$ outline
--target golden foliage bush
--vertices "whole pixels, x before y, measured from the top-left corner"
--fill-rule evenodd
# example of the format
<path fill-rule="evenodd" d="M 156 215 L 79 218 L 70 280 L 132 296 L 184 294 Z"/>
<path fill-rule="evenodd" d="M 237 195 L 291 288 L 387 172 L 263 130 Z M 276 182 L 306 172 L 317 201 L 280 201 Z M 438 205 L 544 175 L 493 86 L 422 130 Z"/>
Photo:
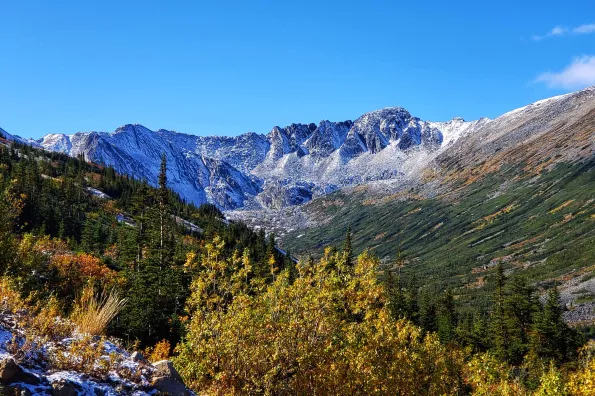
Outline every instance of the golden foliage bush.
<path fill-rule="evenodd" d="M 457 394 L 463 385 L 459 375 L 463 364 L 462 352 L 443 347 L 434 334 L 424 335 L 419 328 L 404 320 L 397 322 L 391 319 L 382 286 L 377 279 L 378 260 L 365 253 L 360 256 L 354 269 L 349 267 L 342 256 L 328 251 L 318 264 L 299 266 L 299 277 L 291 284 L 288 273 L 277 274 L 273 283 L 262 290 L 254 290 L 238 272 L 250 268 L 237 255 L 227 260 L 220 257 L 220 240 L 209 246 L 201 264 L 203 271 L 193 283 L 190 309 L 193 315 L 188 327 L 187 338 L 177 347 L 178 355 L 175 361 L 187 384 L 202 392 L 213 394 L 423 394 Z"/>
<path fill-rule="evenodd" d="M 540 379 L 540 386 L 534 393 L 535 396 L 565 396 L 569 395 L 568 389 L 566 383 L 566 381 L 563 376 L 559 369 L 555 367 L 552 363 L 547 371 L 543 373 Z"/>
<path fill-rule="evenodd" d="M 497 359 L 493 354 L 487 353 L 484 353 L 473 356 L 465 366 L 463 370 L 464 381 L 471 386 L 473 395 L 482 396 L 488 396 L 492 395 L 496 396 L 521 395 L 527 394 L 522 384 L 514 380 L 511 376 L 511 367 L 507 364 Z"/>
<path fill-rule="evenodd" d="M 68 370 L 82 372 L 97 378 L 106 378 L 110 371 L 119 368 L 122 356 L 116 353 L 106 355 L 104 349 L 105 337 L 95 338 L 88 335 L 81 338 L 76 338 L 72 339 L 66 348 L 58 349 L 51 352 L 50 357 L 50 362 L 53 368 L 60 370 Z"/>
<path fill-rule="evenodd" d="M 51 261 L 51 266 L 57 269 L 60 277 L 63 281 L 63 287 L 68 290 L 79 290 L 89 281 L 99 283 L 107 287 L 114 285 L 118 278 L 116 272 L 110 269 L 102 263 L 100 259 L 91 255 L 84 253 L 63 253 L 52 256 Z"/>
<path fill-rule="evenodd" d="M 163 339 L 154 346 L 152 347 L 147 347 L 144 351 L 144 355 L 147 359 L 149 361 L 153 363 L 163 360 L 166 360 L 170 358 L 171 346 L 170 341 Z"/>
<path fill-rule="evenodd" d="M 569 393 L 574 396 L 582 396 L 595 395 L 595 341 L 590 341 L 587 345 L 582 348 L 580 355 L 580 368 L 575 372 L 570 374 L 568 384 Z"/>
<path fill-rule="evenodd" d="M 30 318 L 29 329 L 35 336 L 52 340 L 58 340 L 66 337 L 72 334 L 74 327 L 71 322 L 63 319 L 60 305 L 57 299 L 53 295 L 47 302 L 46 304 L 40 306 L 35 310 L 35 314 Z"/>
<path fill-rule="evenodd" d="M 6 310 L 12 312 L 14 312 L 25 307 L 25 302 L 21 298 L 20 294 L 16 290 L 13 284 L 12 280 L 7 277 L 0 277 L 0 302 L 2 310 Z"/>

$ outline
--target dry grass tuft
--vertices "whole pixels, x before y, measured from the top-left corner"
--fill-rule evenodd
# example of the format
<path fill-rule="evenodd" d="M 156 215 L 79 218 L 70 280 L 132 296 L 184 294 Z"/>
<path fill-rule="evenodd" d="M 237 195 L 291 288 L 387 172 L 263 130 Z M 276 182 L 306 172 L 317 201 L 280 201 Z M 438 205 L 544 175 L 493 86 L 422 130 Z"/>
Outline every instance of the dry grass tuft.
<path fill-rule="evenodd" d="M 110 321 L 117 316 L 128 300 L 119 298 L 118 294 L 113 290 L 108 293 L 104 292 L 96 296 L 92 287 L 85 287 L 80 298 L 78 299 L 71 317 L 72 320 L 76 325 L 80 333 L 91 335 L 103 335 Z"/>

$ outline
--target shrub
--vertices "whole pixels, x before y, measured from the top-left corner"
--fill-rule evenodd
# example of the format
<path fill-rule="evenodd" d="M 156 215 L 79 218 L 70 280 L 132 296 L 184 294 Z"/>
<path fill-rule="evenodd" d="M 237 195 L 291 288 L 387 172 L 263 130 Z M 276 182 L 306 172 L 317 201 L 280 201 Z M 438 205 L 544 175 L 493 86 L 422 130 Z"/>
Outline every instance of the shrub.
<path fill-rule="evenodd" d="M 387 306 L 383 288 L 377 279 L 378 260 L 366 254 L 361 255 L 355 267 L 347 266 L 342 255 L 329 253 L 319 263 L 300 267 L 297 279 L 292 283 L 287 271 L 276 276 L 274 281 L 260 293 L 233 287 L 236 271 L 229 271 L 234 263 L 219 261 L 217 253 L 210 256 L 218 263 L 208 263 L 209 257 L 202 259 L 205 270 L 194 283 L 191 309 L 193 313 L 186 339 L 177 348 L 179 355 L 174 361 L 187 384 L 205 394 L 401 394 L 439 395 L 458 394 L 461 390 L 460 372 L 463 358 L 460 351 L 448 349 L 440 343 L 436 335 L 424 335 L 421 330 L 406 320 L 393 321 Z M 212 275 L 230 273 L 228 280 Z M 225 290 L 237 290 L 232 297 Z"/>
<path fill-rule="evenodd" d="M 157 362 L 162 360 L 166 360 L 170 357 L 171 345 L 169 341 L 164 339 L 159 342 L 153 347 L 149 347 L 145 349 L 144 354 L 150 362 Z"/>
<path fill-rule="evenodd" d="M 52 296 L 45 305 L 38 308 L 32 318 L 30 318 L 30 322 L 28 326 L 30 330 L 35 336 L 55 341 L 62 339 L 71 335 L 74 329 L 72 323 L 62 318 L 61 313 L 60 305 L 55 296 Z"/>
<path fill-rule="evenodd" d="M 15 289 L 10 279 L 6 277 L 2 277 L 0 280 L 0 302 L 2 306 L 2 310 L 14 312 L 25 307 L 25 303 L 21 298 L 19 294 Z"/>
<path fill-rule="evenodd" d="M 587 345 L 582 348 L 580 352 L 580 368 L 569 376 L 568 387 L 571 395 L 582 396 L 595 395 L 595 341 L 590 341 Z"/>
<path fill-rule="evenodd" d="M 51 365 L 56 369 L 61 370 L 69 370 L 83 372 L 91 376 L 104 379 L 111 371 L 119 368 L 122 357 L 116 353 L 106 355 L 104 349 L 105 338 L 96 339 L 88 335 L 81 338 L 76 338 L 72 339 L 66 348 L 60 348 L 52 351 L 50 358 Z"/>
<path fill-rule="evenodd" d="M 57 269 L 59 276 L 62 281 L 62 291 L 65 296 L 75 290 L 79 290 L 88 282 L 97 282 L 109 286 L 113 285 L 117 277 L 117 273 L 102 263 L 100 259 L 91 255 L 84 253 L 72 254 L 74 253 L 63 253 L 52 256 L 51 261 L 51 266 Z"/>
<path fill-rule="evenodd" d="M 518 379 L 511 378 L 511 367 L 498 359 L 491 353 L 484 353 L 473 356 L 464 368 L 463 373 L 464 379 L 467 384 L 471 386 L 473 395 L 482 396 L 489 396 L 493 395 L 498 396 L 527 395 L 528 393 Z"/>

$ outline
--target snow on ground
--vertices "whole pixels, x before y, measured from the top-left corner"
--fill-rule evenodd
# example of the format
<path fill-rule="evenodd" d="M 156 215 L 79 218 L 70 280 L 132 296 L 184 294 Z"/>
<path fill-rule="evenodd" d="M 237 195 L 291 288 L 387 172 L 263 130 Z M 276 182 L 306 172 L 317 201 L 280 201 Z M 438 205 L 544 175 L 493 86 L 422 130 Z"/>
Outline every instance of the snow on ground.
<path fill-rule="evenodd" d="M 3 371 L 0 376 L 10 388 L 26 389 L 33 395 L 49 395 L 62 386 L 74 391 L 79 395 L 154 395 L 159 392 L 151 386 L 152 377 L 156 370 L 151 364 L 143 360 L 133 359 L 131 354 L 119 345 L 117 341 L 99 337 L 84 336 L 76 333 L 72 336 L 56 340 L 49 337 L 40 338 L 19 325 L 19 316 L 5 310 L 0 313 L 0 372 L 11 358 L 19 365 L 18 370 L 24 373 L 13 376 L 13 380 L 8 379 Z M 81 365 L 82 355 L 75 354 L 78 345 L 82 347 L 87 355 L 91 349 L 97 354 L 92 363 L 85 365 L 84 373 L 75 369 Z"/>
<path fill-rule="evenodd" d="M 111 199 L 111 197 L 103 192 L 94 188 L 90 187 L 85 188 L 93 195 L 98 197 L 102 199 Z"/>

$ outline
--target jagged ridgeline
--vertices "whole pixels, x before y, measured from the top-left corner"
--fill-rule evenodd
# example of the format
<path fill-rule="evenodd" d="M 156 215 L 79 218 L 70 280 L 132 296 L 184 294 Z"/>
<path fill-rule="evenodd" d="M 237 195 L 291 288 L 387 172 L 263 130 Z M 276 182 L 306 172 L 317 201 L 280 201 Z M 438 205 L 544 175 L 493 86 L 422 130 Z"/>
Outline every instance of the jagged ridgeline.
<path fill-rule="evenodd" d="M 304 203 L 316 197 L 343 187 L 374 180 L 401 179 L 408 171 L 406 164 L 428 156 L 442 146 L 453 141 L 464 131 L 470 131 L 484 124 L 487 119 L 470 122 L 457 118 L 445 123 L 422 121 L 403 108 L 393 107 L 366 113 L 354 121 L 335 122 L 324 120 L 316 124 L 292 124 L 285 127 L 275 127 L 266 135 L 247 133 L 235 137 L 223 136 L 196 136 L 162 129 L 153 131 L 139 124 L 128 124 L 110 132 L 81 132 L 73 134 L 49 134 L 38 140 L 26 140 L 29 144 L 74 156 L 83 155 L 89 160 L 114 166 L 118 172 L 144 178 L 156 185 L 159 168 L 158 155 L 165 152 L 170 160 L 169 176 L 170 187 L 186 199 L 197 204 L 210 202 L 225 210 L 245 208 L 277 208 Z"/>
<path fill-rule="evenodd" d="M 282 268 L 285 258 L 275 247 L 274 239 L 253 231 L 241 223 L 227 221 L 215 206 L 207 204 L 198 207 L 181 199 L 179 195 L 166 187 L 169 183 L 166 178 L 160 178 L 156 188 L 146 182 L 119 174 L 111 167 L 105 167 L 61 154 L 38 149 L 2 138 L 0 142 L 0 230 L 0 270 L 2 274 L 18 280 L 19 292 L 40 301 L 55 295 L 66 313 L 78 295 L 89 282 L 97 289 L 116 288 L 128 301 L 123 311 L 112 324 L 111 333 L 131 342 L 139 339 L 146 346 L 166 338 L 174 345 L 179 337 L 181 324 L 176 318 L 183 315 L 186 299 L 189 293 L 190 274 L 184 267 L 189 252 L 201 252 L 205 244 L 217 235 L 224 244 L 222 253 L 228 256 L 246 254 L 259 274 L 267 274 L 271 254 Z"/>

